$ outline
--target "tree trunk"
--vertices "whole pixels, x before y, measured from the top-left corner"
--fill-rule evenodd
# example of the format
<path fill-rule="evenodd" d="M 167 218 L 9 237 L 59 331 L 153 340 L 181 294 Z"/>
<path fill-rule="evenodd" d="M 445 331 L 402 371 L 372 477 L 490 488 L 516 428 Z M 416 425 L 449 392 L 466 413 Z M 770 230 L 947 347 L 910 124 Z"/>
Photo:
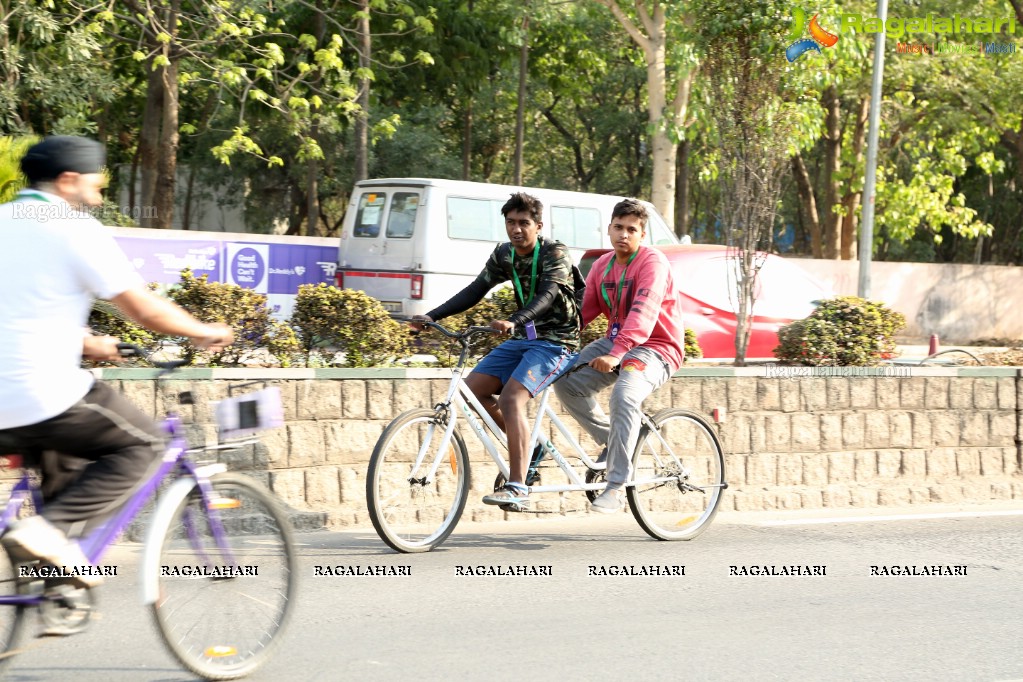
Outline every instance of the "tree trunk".
<path fill-rule="evenodd" d="M 524 128 L 528 78 L 529 32 L 529 15 L 523 17 L 522 26 L 523 37 L 520 50 L 519 63 L 518 103 L 516 117 L 514 163 L 514 174 L 513 185 L 523 185 Z"/>
<path fill-rule="evenodd" d="M 306 208 L 307 222 L 306 232 L 307 236 L 319 236 L 319 226 L 320 206 L 318 196 L 318 187 L 319 165 L 316 159 L 310 158 L 307 161 L 306 195 L 307 210 Z M 318 123 L 314 122 L 310 134 L 310 138 L 317 139 Z"/>
<path fill-rule="evenodd" d="M 840 157 L 841 147 L 840 102 L 836 88 L 832 85 L 824 91 L 822 103 L 826 111 L 825 152 L 825 177 L 824 228 L 823 252 L 824 258 L 838 259 L 840 255 L 840 216 L 833 210 L 839 205 L 838 188 L 838 174 L 841 169 Z"/>
<path fill-rule="evenodd" d="M 147 89 L 142 124 L 140 131 L 138 149 L 140 171 L 140 196 L 137 208 L 139 215 L 139 223 L 141 227 L 150 228 L 158 227 L 158 222 L 153 214 L 157 186 L 160 133 L 164 94 L 162 84 L 162 71 L 154 67 L 152 59 L 146 61 L 147 81 Z"/>
<path fill-rule="evenodd" d="M 652 176 L 651 202 L 668 224 L 674 222 L 675 184 L 675 173 L 677 157 L 677 146 L 669 134 L 668 128 L 674 122 L 664 113 L 667 105 L 666 96 L 667 82 L 665 56 L 665 37 L 662 24 L 660 33 L 649 36 L 652 58 L 648 60 L 647 71 L 648 93 L 648 118 L 652 130 L 651 143 Z"/>
<path fill-rule="evenodd" d="M 359 110 L 356 114 L 354 126 L 355 140 L 355 181 L 363 180 L 368 178 L 368 145 L 369 141 L 368 128 L 370 97 L 370 80 L 366 78 L 359 78 L 359 95 L 358 100 Z M 359 9 L 366 15 L 359 19 L 357 29 L 359 44 L 358 64 L 361 69 L 370 69 L 370 59 L 372 44 L 370 32 L 369 10 L 369 0 L 359 0 Z"/>
<path fill-rule="evenodd" d="M 801 214 L 805 220 L 810 234 L 812 254 L 814 258 L 822 258 L 823 254 L 821 229 L 816 202 L 810 178 L 800 153 L 796 153 L 791 160 L 793 176 L 795 180 L 800 201 L 802 207 Z"/>
<path fill-rule="evenodd" d="M 843 198 L 844 214 L 842 218 L 841 235 L 841 256 L 843 260 L 857 260 L 857 233 L 858 219 L 857 215 L 862 195 L 861 191 L 848 191 Z M 858 173 L 863 161 L 863 150 L 866 132 L 869 109 L 869 96 L 861 99 L 855 127 L 853 143 L 854 171 Z"/>
<path fill-rule="evenodd" d="M 472 142 L 473 120 L 473 104 L 474 100 L 471 96 L 466 103 L 463 112 L 463 129 L 462 152 L 462 180 L 470 180 L 471 174 Z"/>
<path fill-rule="evenodd" d="M 688 234 L 689 222 L 689 183 L 688 162 L 690 145 L 687 139 L 683 139 L 678 146 L 676 172 L 676 188 L 675 231 L 677 236 L 681 238 Z"/>
<path fill-rule="evenodd" d="M 158 163 L 157 190 L 154 200 L 156 227 L 163 229 L 171 229 L 173 220 L 177 165 L 177 153 L 179 145 L 179 109 L 178 86 L 178 63 L 174 61 L 161 69 L 164 92 Z"/>

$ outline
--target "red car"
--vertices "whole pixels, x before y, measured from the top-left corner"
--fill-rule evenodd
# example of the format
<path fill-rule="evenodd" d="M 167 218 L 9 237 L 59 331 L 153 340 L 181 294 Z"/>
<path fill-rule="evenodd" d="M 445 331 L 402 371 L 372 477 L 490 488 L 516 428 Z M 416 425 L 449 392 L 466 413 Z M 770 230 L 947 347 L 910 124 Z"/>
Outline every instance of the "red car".
<path fill-rule="evenodd" d="M 737 299 L 735 283 L 738 266 L 727 257 L 727 247 L 719 245 L 664 245 L 655 247 L 664 252 L 671 264 L 681 292 L 685 326 L 694 330 L 705 358 L 734 358 Z M 828 289 L 799 268 L 779 256 L 767 254 L 759 275 L 755 297 L 753 327 L 746 355 L 748 359 L 773 357 L 773 350 L 778 344 L 778 328 L 795 320 L 805 318 L 814 310 L 816 303 L 832 295 Z M 610 249 L 591 249 L 585 253 L 580 263 L 580 268 L 586 275 L 595 260 Z"/>

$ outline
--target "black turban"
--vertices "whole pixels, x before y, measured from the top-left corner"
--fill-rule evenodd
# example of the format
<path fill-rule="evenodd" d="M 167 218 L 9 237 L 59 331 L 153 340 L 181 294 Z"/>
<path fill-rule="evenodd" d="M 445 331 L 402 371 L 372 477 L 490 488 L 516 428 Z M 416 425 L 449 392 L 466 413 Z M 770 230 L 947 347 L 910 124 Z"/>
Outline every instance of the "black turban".
<path fill-rule="evenodd" d="M 86 138 L 70 136 L 51 136 L 32 146 L 21 160 L 21 170 L 31 183 L 54 180 L 63 172 L 86 173 L 99 173 L 105 164 L 105 148 L 98 142 Z"/>

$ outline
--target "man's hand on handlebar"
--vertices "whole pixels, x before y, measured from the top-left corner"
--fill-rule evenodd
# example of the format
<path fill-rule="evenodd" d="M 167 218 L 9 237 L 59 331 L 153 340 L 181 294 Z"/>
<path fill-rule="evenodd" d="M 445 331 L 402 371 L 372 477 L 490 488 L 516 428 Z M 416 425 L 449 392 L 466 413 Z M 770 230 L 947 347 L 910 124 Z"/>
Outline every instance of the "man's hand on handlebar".
<path fill-rule="evenodd" d="M 413 330 L 420 332 L 427 328 L 420 322 L 433 322 L 432 318 L 426 315 L 415 315 L 408 320 L 408 323 Z"/>
<path fill-rule="evenodd" d="M 489 326 L 496 331 L 503 334 L 511 334 L 514 330 L 515 324 L 505 320 L 492 320 Z"/>
<path fill-rule="evenodd" d="M 620 359 L 611 355 L 604 355 L 593 359 L 589 363 L 590 367 L 599 372 L 608 373 L 614 370 L 618 366 Z"/>
<path fill-rule="evenodd" d="M 117 346 L 121 339 L 110 336 L 95 336 L 87 335 L 83 337 L 83 347 L 82 354 L 85 359 L 97 362 L 115 362 L 123 359 Z"/>

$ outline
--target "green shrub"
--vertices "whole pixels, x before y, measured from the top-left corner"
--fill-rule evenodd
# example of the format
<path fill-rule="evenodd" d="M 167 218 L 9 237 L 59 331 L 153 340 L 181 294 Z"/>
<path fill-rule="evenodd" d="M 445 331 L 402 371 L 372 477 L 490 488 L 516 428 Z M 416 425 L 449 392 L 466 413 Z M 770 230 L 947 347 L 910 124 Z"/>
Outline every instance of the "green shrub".
<path fill-rule="evenodd" d="M 182 358 L 193 362 L 198 361 L 214 365 L 266 364 L 268 351 L 284 366 L 288 366 L 292 355 L 299 352 L 300 346 L 292 330 L 284 323 L 276 321 L 271 317 L 266 295 L 232 284 L 207 281 L 207 274 L 196 278 L 188 268 L 181 271 L 180 281 L 168 291 L 168 297 L 203 322 L 222 322 L 232 327 L 236 341 L 230 346 L 218 352 L 203 351 L 187 340 L 182 343 Z"/>
<path fill-rule="evenodd" d="M 11 137 L 1 136 L 0 141 L 0 203 L 5 203 L 13 200 L 16 194 L 27 184 L 27 180 L 20 170 L 20 162 L 26 151 L 41 138 L 34 136 Z"/>
<path fill-rule="evenodd" d="M 894 336 L 906 325 L 902 314 L 889 309 L 881 303 L 850 296 L 824 300 L 809 317 L 782 327 L 779 331 L 779 344 L 773 354 L 782 361 L 813 366 L 871 366 L 891 357 L 895 350 Z"/>
<path fill-rule="evenodd" d="M 94 334 L 102 336 L 112 336 L 118 338 L 123 342 L 131 343 L 141 348 L 147 353 L 152 353 L 158 350 L 166 340 L 165 336 L 152 332 L 145 328 L 138 325 L 131 320 L 114 305 L 108 301 L 98 300 L 93 303 L 87 324 Z M 117 364 L 136 364 L 137 360 L 127 358 Z"/>
<path fill-rule="evenodd" d="M 695 332 L 691 329 L 686 327 L 684 334 L 684 347 L 685 355 L 684 362 L 690 359 L 701 358 L 703 357 L 702 349 L 699 344 Z"/>
<path fill-rule="evenodd" d="M 334 364 L 334 356 L 339 352 L 344 354 L 343 367 L 368 367 L 391 363 L 410 354 L 410 336 L 408 327 L 393 320 L 379 301 L 368 296 L 364 292 L 347 289 L 340 289 L 321 283 L 316 285 L 308 284 L 299 287 L 294 311 L 290 321 L 300 347 L 305 354 L 307 365 Z"/>

